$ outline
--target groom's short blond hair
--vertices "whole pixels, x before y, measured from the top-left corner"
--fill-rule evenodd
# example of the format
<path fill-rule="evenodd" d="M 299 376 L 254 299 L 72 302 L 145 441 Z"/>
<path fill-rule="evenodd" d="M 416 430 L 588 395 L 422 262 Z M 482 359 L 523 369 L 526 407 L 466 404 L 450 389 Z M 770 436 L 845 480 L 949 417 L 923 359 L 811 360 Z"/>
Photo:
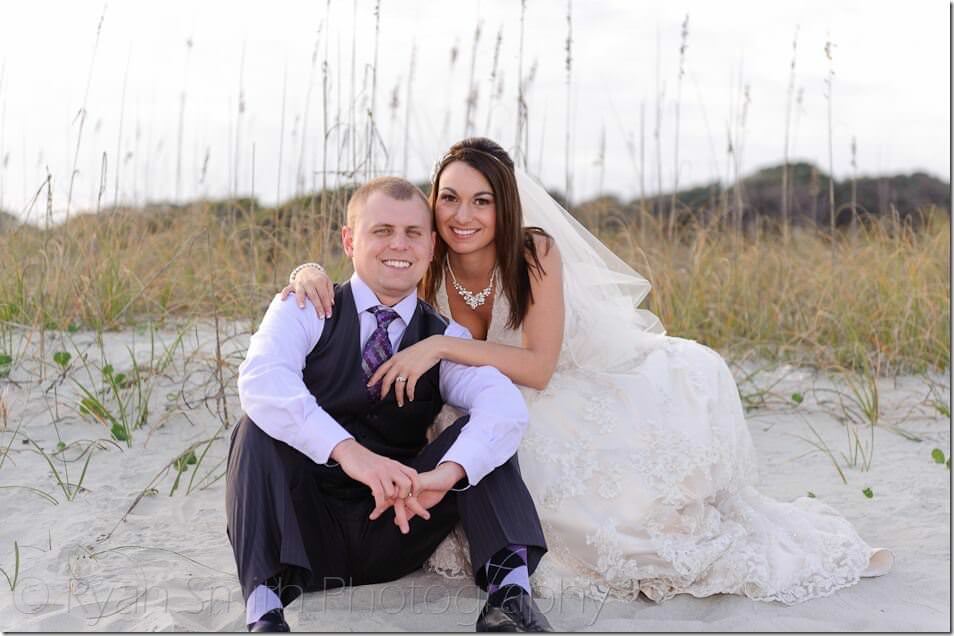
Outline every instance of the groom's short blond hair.
<path fill-rule="evenodd" d="M 429 206 L 426 196 L 417 186 L 403 178 L 386 176 L 372 179 L 361 186 L 352 194 L 347 206 L 347 225 L 353 228 L 369 197 L 376 192 L 382 192 L 390 198 L 400 201 L 406 201 L 417 196 L 429 211 Z"/>

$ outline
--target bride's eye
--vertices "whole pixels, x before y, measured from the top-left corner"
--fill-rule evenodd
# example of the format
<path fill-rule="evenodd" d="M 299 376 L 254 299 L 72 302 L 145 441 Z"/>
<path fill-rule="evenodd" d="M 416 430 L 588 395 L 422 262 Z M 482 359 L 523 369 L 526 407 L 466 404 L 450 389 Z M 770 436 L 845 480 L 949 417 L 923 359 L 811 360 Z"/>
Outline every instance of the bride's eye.
<path fill-rule="evenodd" d="M 448 193 L 443 193 L 439 196 L 439 200 L 442 201 L 446 202 L 450 202 L 454 200 L 454 196 Z"/>

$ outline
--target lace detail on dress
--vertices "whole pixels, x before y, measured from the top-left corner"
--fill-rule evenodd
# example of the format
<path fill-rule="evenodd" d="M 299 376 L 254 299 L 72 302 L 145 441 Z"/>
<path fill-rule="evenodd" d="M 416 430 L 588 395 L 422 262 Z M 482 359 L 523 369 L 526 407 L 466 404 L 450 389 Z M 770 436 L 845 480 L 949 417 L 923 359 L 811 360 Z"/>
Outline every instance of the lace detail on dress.
<path fill-rule="evenodd" d="M 473 570 L 470 563 L 468 543 L 459 523 L 446 538 L 440 543 L 435 551 L 428 559 L 423 566 L 425 570 L 437 573 L 447 578 L 456 579 L 473 577 Z"/>
<path fill-rule="evenodd" d="M 583 410 L 583 420 L 585 423 L 584 430 L 596 430 L 599 435 L 608 435 L 614 433 L 616 429 L 616 425 L 610 413 L 610 397 L 609 392 L 601 392 L 589 396 L 587 403 Z"/>
<path fill-rule="evenodd" d="M 587 491 L 586 483 L 594 474 L 596 466 L 589 455 L 588 443 L 582 439 L 578 444 L 571 441 L 558 442 L 530 433 L 521 445 L 524 449 L 523 454 L 532 453 L 539 461 L 548 462 L 555 465 L 555 470 L 559 472 L 559 478 L 548 484 L 541 497 L 537 493 L 534 497 L 538 504 L 550 510 L 556 511 L 562 506 L 566 498 L 585 495 Z"/>
<path fill-rule="evenodd" d="M 636 559 L 625 558 L 621 539 L 616 527 L 616 520 L 611 517 L 597 527 L 595 532 L 586 536 L 586 545 L 595 545 L 598 555 L 595 569 L 608 581 L 623 580 L 632 580 L 640 578 Z"/>

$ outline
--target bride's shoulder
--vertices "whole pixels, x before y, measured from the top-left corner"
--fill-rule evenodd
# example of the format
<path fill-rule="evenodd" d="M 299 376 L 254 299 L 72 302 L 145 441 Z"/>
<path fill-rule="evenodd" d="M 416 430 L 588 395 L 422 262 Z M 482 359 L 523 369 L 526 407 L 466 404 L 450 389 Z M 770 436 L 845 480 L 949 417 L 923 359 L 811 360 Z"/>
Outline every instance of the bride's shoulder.
<path fill-rule="evenodd" d="M 523 226 L 524 244 L 525 248 L 542 254 L 550 251 L 556 244 L 555 239 L 547 232 L 543 228 L 536 226 Z"/>
<path fill-rule="evenodd" d="M 554 238 L 541 228 L 537 227 L 524 227 L 526 256 L 530 271 L 538 278 L 542 278 L 548 275 L 555 267 L 558 272 L 561 265 L 561 258 L 558 246 Z"/>

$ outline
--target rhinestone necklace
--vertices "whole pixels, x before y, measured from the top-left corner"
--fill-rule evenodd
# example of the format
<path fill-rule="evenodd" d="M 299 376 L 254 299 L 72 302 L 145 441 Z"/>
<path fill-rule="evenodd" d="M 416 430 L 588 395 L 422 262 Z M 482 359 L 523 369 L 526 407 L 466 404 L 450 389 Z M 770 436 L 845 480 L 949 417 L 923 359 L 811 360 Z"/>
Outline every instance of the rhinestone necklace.
<path fill-rule="evenodd" d="M 449 262 L 449 258 L 446 258 L 446 265 L 452 279 L 452 283 L 458 294 L 462 297 L 464 301 L 472 310 L 476 310 L 485 303 L 488 296 L 492 293 L 497 272 L 497 267 L 495 266 L 492 272 L 488 286 L 479 292 L 475 293 L 465 288 L 458 282 Z"/>

